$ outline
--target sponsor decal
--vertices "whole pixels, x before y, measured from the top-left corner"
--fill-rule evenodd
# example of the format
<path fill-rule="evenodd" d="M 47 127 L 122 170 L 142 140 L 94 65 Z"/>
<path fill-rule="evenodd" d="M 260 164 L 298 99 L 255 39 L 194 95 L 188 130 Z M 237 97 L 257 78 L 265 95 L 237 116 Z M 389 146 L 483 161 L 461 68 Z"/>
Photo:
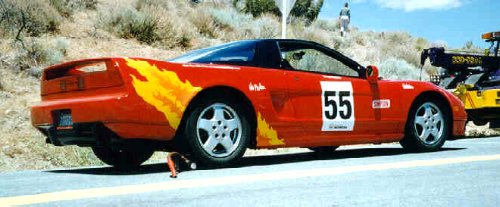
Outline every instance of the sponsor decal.
<path fill-rule="evenodd" d="M 133 86 L 136 92 L 143 100 L 156 108 L 156 109 L 164 114 L 169 124 L 173 129 L 177 129 L 180 123 L 182 115 L 191 96 L 188 94 L 192 94 L 202 90 L 202 88 L 194 86 L 187 80 L 182 82 L 176 73 L 165 68 L 159 68 L 155 65 L 151 65 L 150 62 L 130 59 L 125 59 L 127 65 L 131 68 L 135 70 L 147 80 L 142 80 L 131 74 Z"/>
<path fill-rule="evenodd" d="M 264 87 L 260 82 L 257 84 L 253 84 L 251 81 L 249 84 L 249 90 L 252 91 L 262 91 L 266 89 L 265 85 Z"/>
<path fill-rule="evenodd" d="M 331 76 L 323 75 L 324 78 L 333 79 L 343 79 L 341 77 L 337 76 Z"/>
<path fill-rule="evenodd" d="M 262 116 L 260 112 L 258 112 L 257 117 L 257 130 L 258 140 L 257 144 L 260 146 L 264 146 L 261 144 L 267 142 L 269 146 L 270 145 L 274 146 L 275 145 L 285 145 L 285 144 L 284 140 L 279 138 L 276 130 L 273 129 L 266 121 Z"/>
<path fill-rule="evenodd" d="M 402 84 L 402 88 L 406 90 L 410 90 L 414 89 L 414 86 L 410 84 L 404 83 Z"/>
<path fill-rule="evenodd" d="M 382 99 L 380 100 L 373 100 L 372 104 L 372 108 L 377 109 L 391 108 L 390 107 L 390 100 L 388 99 Z"/>

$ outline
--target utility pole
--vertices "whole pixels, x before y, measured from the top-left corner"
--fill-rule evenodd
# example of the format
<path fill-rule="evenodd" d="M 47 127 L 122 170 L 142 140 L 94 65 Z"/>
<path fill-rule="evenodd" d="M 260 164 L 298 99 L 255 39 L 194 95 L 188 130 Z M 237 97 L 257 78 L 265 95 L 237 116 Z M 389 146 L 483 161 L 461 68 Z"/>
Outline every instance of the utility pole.
<path fill-rule="evenodd" d="M 287 18 L 294 5 L 296 1 L 297 0 L 275 0 L 275 2 L 278 7 L 279 8 L 282 15 L 282 33 L 281 37 L 282 39 L 286 39 L 286 32 L 287 22 Z"/>

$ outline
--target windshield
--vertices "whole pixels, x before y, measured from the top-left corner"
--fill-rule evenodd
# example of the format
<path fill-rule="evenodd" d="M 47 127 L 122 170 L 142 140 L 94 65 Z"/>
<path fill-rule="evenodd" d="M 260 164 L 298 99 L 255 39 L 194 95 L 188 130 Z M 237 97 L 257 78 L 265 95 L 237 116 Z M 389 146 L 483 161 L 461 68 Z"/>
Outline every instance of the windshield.
<path fill-rule="evenodd" d="M 255 52 L 256 45 L 255 41 L 246 40 L 248 41 L 241 41 L 228 43 L 224 44 L 201 49 L 192 51 L 178 57 L 169 60 L 167 61 L 182 63 L 194 62 L 199 63 L 212 63 L 235 62 L 252 62 Z"/>

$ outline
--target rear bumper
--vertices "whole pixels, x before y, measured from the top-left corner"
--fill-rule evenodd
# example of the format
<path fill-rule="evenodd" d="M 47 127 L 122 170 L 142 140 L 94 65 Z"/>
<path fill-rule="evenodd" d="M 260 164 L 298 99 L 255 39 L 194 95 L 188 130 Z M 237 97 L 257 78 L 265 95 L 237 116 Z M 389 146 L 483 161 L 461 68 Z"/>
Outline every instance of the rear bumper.
<path fill-rule="evenodd" d="M 59 110 L 70 110 L 74 121 L 76 123 L 102 122 L 103 120 L 110 121 L 118 120 L 120 118 L 115 115 L 124 108 L 119 106 L 123 104 L 121 93 L 115 95 L 78 98 L 70 98 L 53 100 L 43 101 L 38 105 L 31 107 L 31 113 L 32 123 L 34 126 L 41 125 L 52 125 L 54 122 L 53 112 Z"/>
<path fill-rule="evenodd" d="M 129 147 L 134 149 L 141 148 L 160 150 L 171 150 L 175 149 L 175 142 L 166 142 L 162 140 L 142 139 L 123 139 L 119 137 L 101 123 L 75 123 L 71 129 L 60 129 L 56 126 L 50 125 L 36 127 L 46 136 L 46 143 L 58 146 L 75 145 L 83 147 L 114 147 L 118 149 L 128 148 Z"/>
<path fill-rule="evenodd" d="M 36 127 L 47 137 L 46 142 L 52 144 L 56 146 L 73 145 L 84 146 L 96 146 L 103 145 L 102 141 L 99 139 L 99 135 L 98 131 L 103 129 L 101 123 L 75 123 L 72 129 L 58 130 L 56 126 L 50 125 L 44 125 Z"/>
<path fill-rule="evenodd" d="M 51 132 L 53 136 L 65 139 L 59 142 L 61 145 L 90 142 L 95 143 L 93 139 L 94 135 L 90 136 L 93 128 L 96 124 L 110 130 L 121 138 L 126 139 L 138 139 L 171 140 L 175 135 L 175 130 L 171 128 L 165 118 L 156 114 L 163 115 L 155 109 L 144 104 L 128 100 L 127 96 L 123 94 L 117 94 L 114 96 L 108 95 L 103 96 L 53 100 L 47 101 L 43 101 L 38 105 L 31 108 L 32 125 L 37 128 L 49 137 Z M 62 110 L 70 111 L 74 125 L 72 130 L 56 129 L 55 126 L 59 119 L 56 112 Z M 58 142 L 51 142 L 55 144 Z"/>

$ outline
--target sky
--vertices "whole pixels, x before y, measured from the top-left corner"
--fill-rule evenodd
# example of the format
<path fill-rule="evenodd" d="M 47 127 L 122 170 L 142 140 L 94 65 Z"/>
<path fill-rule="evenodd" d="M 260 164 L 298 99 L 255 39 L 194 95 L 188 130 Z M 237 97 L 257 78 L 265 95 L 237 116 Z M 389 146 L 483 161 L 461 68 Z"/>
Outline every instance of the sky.
<path fill-rule="evenodd" d="M 404 31 L 409 33 L 415 37 L 421 37 L 426 39 L 430 42 L 445 42 L 449 47 L 456 48 L 461 48 L 468 41 L 472 41 L 474 45 L 483 48 L 490 46 L 481 39 L 481 34 L 487 32 L 500 31 L 500 0 L 326 0 L 319 15 L 319 19 L 327 19 L 338 18 L 339 12 L 345 2 L 348 2 L 351 10 L 351 25 L 356 27 L 363 31 Z"/>

